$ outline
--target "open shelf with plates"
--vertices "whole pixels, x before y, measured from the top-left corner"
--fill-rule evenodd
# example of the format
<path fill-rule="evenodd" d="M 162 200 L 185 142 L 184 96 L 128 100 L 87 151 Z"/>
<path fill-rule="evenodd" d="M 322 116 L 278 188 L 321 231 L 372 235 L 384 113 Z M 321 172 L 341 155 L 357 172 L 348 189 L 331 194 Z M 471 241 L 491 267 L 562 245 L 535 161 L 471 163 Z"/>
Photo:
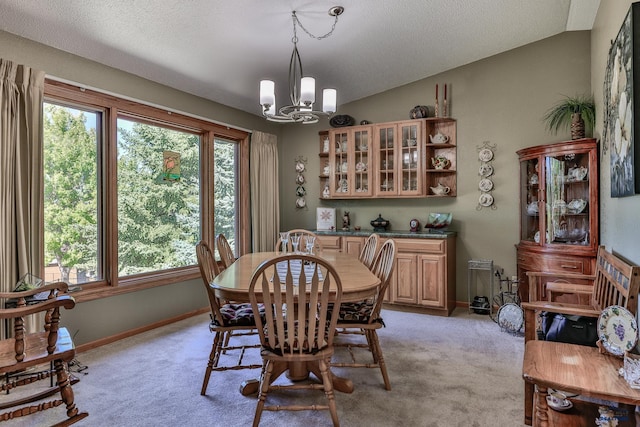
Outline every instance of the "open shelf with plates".
<path fill-rule="evenodd" d="M 599 239 L 598 202 L 598 178 L 597 141 L 593 139 L 581 139 L 528 148 L 518 151 L 520 163 L 520 241 L 517 246 L 518 260 L 518 274 L 522 289 L 521 298 L 528 301 L 527 271 L 569 272 L 591 274 L 595 268 L 595 261 Z M 542 288 L 538 295 L 545 296 Z"/>

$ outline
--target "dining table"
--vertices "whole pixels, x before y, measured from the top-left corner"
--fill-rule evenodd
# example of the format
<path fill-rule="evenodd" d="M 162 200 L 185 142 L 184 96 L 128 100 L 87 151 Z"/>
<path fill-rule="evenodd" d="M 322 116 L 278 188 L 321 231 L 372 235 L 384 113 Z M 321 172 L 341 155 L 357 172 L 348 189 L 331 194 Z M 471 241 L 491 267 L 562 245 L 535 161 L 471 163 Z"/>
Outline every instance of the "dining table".
<path fill-rule="evenodd" d="M 380 279 L 369 270 L 355 255 L 332 251 L 319 251 L 315 256 L 321 257 L 333 266 L 341 280 L 342 286 L 342 302 L 356 302 L 372 297 L 377 292 Z M 249 302 L 249 287 L 253 273 L 263 262 L 283 254 L 283 252 L 254 252 L 240 256 L 237 260 L 215 277 L 210 285 L 219 299 L 224 300 L 242 302 Z M 306 379 L 311 370 L 317 377 L 318 373 L 314 367 L 304 363 L 292 362 L 287 367 L 287 377 L 293 381 Z M 346 378 L 340 377 L 331 372 L 334 388 L 340 392 L 351 393 L 354 389 L 352 381 Z M 242 395 L 250 395 L 257 392 L 260 382 L 254 378 L 243 382 L 240 388 Z M 260 292 L 256 287 L 256 295 L 260 302 Z"/>

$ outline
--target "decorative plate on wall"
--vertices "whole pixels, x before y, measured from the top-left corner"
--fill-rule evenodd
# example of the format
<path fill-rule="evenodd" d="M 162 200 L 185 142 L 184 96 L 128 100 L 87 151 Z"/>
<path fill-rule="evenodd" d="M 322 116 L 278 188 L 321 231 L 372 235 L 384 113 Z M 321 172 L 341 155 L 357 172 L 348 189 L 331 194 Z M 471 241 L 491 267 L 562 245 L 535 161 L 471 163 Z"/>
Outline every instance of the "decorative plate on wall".
<path fill-rule="evenodd" d="M 479 169 L 479 175 L 482 177 L 488 177 L 492 175 L 494 171 L 493 166 L 489 164 L 485 163 L 482 163 Z"/>
<path fill-rule="evenodd" d="M 492 190 L 493 188 L 493 181 L 487 178 L 484 178 L 480 180 L 479 185 L 479 189 L 484 192 L 488 192 Z"/>
<path fill-rule="evenodd" d="M 479 155 L 478 156 L 480 160 L 484 162 L 488 162 L 492 160 L 494 155 L 492 150 L 487 148 L 484 148 L 479 151 Z"/>
<path fill-rule="evenodd" d="M 481 206 L 488 207 L 492 205 L 494 201 L 494 199 L 492 195 L 488 193 L 482 193 L 479 198 L 479 203 Z"/>

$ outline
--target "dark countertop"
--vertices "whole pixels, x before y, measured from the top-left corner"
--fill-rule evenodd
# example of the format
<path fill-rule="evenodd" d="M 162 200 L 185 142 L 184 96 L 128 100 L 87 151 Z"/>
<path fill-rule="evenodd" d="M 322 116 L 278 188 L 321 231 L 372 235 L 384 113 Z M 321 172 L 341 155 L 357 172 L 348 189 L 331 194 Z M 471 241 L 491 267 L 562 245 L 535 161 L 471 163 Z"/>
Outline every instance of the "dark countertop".
<path fill-rule="evenodd" d="M 429 231 L 428 229 L 424 229 L 418 232 L 413 232 L 400 230 L 396 230 L 377 232 L 375 232 L 384 238 L 406 238 L 429 239 L 442 239 L 453 238 L 457 236 L 457 232 L 448 230 L 446 231 Z M 344 231 L 341 229 L 331 230 L 333 231 L 325 230 L 314 230 L 315 233 L 319 235 L 328 235 L 351 236 L 367 237 L 374 232 L 373 229 L 362 229 L 356 232 L 352 226 L 350 231 Z"/>

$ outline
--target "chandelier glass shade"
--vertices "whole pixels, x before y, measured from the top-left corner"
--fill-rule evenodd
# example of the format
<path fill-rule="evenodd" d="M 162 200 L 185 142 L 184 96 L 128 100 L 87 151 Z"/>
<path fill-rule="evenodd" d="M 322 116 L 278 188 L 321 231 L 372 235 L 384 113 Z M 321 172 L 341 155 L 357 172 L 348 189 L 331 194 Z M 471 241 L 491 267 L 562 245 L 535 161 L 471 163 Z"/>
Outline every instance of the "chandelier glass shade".
<path fill-rule="evenodd" d="M 305 29 L 299 21 L 294 10 L 292 14 L 293 26 L 293 36 L 292 41 L 294 45 L 290 60 L 288 80 L 289 84 L 289 95 L 291 103 L 277 109 L 275 95 L 275 83 L 271 80 L 261 80 L 260 85 L 260 101 L 263 115 L 267 120 L 282 123 L 301 123 L 308 124 L 317 123 L 322 116 L 329 116 L 336 112 L 337 100 L 337 89 L 329 88 L 323 90 L 322 101 L 322 110 L 314 110 L 314 105 L 316 101 L 315 86 L 315 78 L 308 76 L 304 76 L 301 59 L 297 46 L 297 40 L 296 23 L 300 24 L 301 28 L 313 38 L 320 39 L 328 37 L 334 30 L 338 17 L 344 10 L 340 5 L 329 9 L 329 14 L 335 17 L 334 23 L 329 33 L 319 37 L 314 36 Z"/>

